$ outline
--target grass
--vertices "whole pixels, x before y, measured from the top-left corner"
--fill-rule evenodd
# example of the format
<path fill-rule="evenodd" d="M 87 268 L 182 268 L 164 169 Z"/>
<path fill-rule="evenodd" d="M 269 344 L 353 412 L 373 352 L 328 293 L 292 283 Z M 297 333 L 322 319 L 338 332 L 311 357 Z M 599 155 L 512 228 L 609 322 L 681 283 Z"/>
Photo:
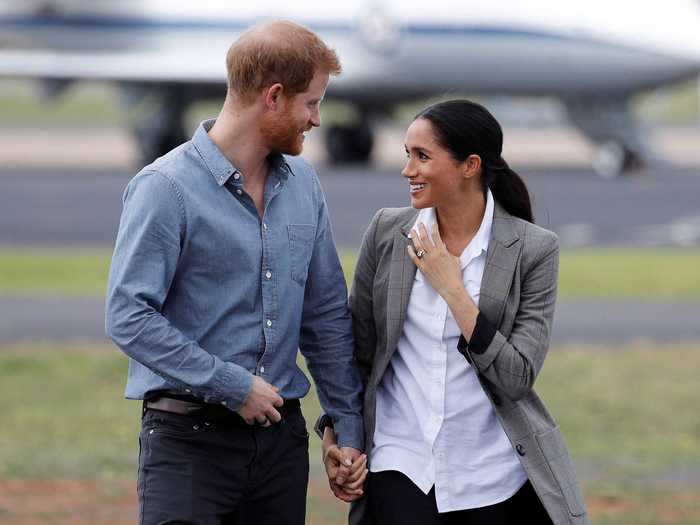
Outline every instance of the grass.
<path fill-rule="evenodd" d="M 700 347 L 692 344 L 657 346 L 636 345 L 608 352 L 596 347 L 564 347 L 551 351 L 536 388 L 560 424 L 585 481 L 585 492 L 596 524 L 691 524 L 700 521 L 700 486 L 666 481 L 677 471 L 694 472 L 697 479 L 700 468 L 700 424 L 695 403 L 697 395 L 696 371 L 700 368 Z M 28 483 L 75 480 L 107 487 L 133 480 L 136 462 L 139 403 L 122 400 L 127 361 L 116 349 L 106 346 L 73 346 L 46 343 L 0 347 L 0 382 L 3 392 L 3 424 L 0 429 L 0 480 Z M 328 497 L 318 453 L 319 440 L 311 436 L 312 486 L 309 497 L 310 523 L 343 523 L 344 507 Z M 313 391 L 304 399 L 304 412 L 310 425 L 318 414 L 318 403 Z"/>
<path fill-rule="evenodd" d="M 62 249 L 23 249 L 0 249 L 0 295 L 50 295 L 71 297 L 76 296 L 99 296 L 105 294 L 112 250 L 94 248 Z"/>
<path fill-rule="evenodd" d="M 560 273 L 560 297 L 567 299 L 600 298 L 604 299 L 679 300 L 700 298 L 700 249 L 685 249 L 606 248 L 564 251 L 561 256 Z M 111 249 L 24 249 L 0 248 L 0 295 L 13 295 L 101 296 L 106 288 Z M 355 251 L 341 249 L 341 257 L 347 280 L 351 281 L 355 263 Z"/>
<path fill-rule="evenodd" d="M 104 84 L 84 83 L 71 87 L 54 99 L 41 99 L 39 91 L 39 84 L 25 81 L 5 81 L 0 84 L 0 111 L 5 125 L 18 125 L 23 127 L 40 126 L 119 126 L 125 119 L 118 105 L 115 90 Z"/>
<path fill-rule="evenodd" d="M 700 249 L 685 249 L 607 248 L 594 249 L 566 250 L 562 252 L 560 262 L 560 295 L 565 298 L 626 298 L 664 300 L 700 298 Z"/>

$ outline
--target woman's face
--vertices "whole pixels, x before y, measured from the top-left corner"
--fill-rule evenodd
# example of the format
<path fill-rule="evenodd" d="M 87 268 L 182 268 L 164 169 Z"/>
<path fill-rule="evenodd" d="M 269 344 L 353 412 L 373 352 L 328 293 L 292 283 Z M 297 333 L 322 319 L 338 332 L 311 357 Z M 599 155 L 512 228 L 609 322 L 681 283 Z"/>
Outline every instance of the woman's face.
<path fill-rule="evenodd" d="M 411 205 L 417 209 L 447 205 L 451 202 L 464 202 L 462 195 L 466 191 L 468 180 L 464 177 L 465 171 L 465 163 L 456 161 L 448 150 L 439 145 L 435 137 L 432 124 L 427 119 L 417 118 L 408 128 L 405 137 L 405 146 L 407 157 L 406 165 L 402 171 L 402 175 L 408 180 Z"/>

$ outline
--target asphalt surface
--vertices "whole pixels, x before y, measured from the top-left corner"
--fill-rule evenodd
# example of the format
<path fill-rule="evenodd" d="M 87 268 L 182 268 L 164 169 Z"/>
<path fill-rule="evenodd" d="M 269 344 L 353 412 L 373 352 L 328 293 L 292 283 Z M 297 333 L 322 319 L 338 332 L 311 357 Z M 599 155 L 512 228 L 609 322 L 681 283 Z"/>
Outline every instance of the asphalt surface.
<path fill-rule="evenodd" d="M 700 246 L 700 172 L 697 168 L 649 170 L 632 177 L 605 180 L 582 168 L 549 168 L 545 170 L 528 170 L 523 173 L 531 191 L 538 223 L 558 233 L 563 246 L 633 245 L 640 246 Z M 4 168 L 0 165 L 0 245 L 109 245 L 115 239 L 121 207 L 121 194 L 132 173 L 124 169 L 60 168 Z M 343 168 L 320 167 L 319 171 L 329 204 L 337 245 L 351 247 L 358 247 L 363 232 L 376 210 L 382 207 L 408 205 L 408 186 L 399 173 L 399 169 Z"/>
<path fill-rule="evenodd" d="M 602 180 L 585 168 L 551 168 L 523 170 L 533 198 L 538 223 L 558 233 L 563 246 L 633 245 L 638 246 L 700 246 L 700 175 L 699 168 L 650 170 L 625 179 Z M 132 173 L 123 168 L 10 168 L 0 166 L 0 246 L 110 246 L 116 235 L 121 207 L 121 194 Z M 620 343 L 646 339 L 661 342 L 700 340 L 700 302 L 680 303 L 621 301 L 560 301 L 552 340 L 556 343 Z M 356 249 L 366 226 L 377 209 L 388 206 L 405 206 L 408 201 L 407 184 L 399 174 L 399 169 L 354 167 L 342 169 L 320 166 L 319 171 L 330 208 L 337 245 Z M 105 340 L 103 329 L 103 302 L 101 298 L 67 299 L 50 297 L 29 299 L 0 298 L 0 343 L 34 340 Z"/>
<path fill-rule="evenodd" d="M 634 301 L 559 301 L 552 338 L 553 344 L 579 343 L 608 345 L 607 348 L 614 349 L 620 344 L 639 341 L 674 342 L 700 340 L 700 302 L 689 303 L 642 303 Z M 104 300 L 100 298 L 88 298 L 72 299 L 46 297 L 42 298 L 0 298 L 0 344 L 42 340 L 59 341 L 72 341 L 81 340 L 103 342 L 107 340 L 104 334 Z"/>

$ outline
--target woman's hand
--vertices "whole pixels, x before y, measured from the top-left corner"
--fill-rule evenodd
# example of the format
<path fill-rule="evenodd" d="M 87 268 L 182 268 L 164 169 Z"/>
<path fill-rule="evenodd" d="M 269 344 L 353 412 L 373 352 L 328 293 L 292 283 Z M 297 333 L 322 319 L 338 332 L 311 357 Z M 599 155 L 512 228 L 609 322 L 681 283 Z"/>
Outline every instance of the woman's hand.
<path fill-rule="evenodd" d="M 432 241 L 424 224 L 420 223 L 417 230 L 414 229 L 411 238 L 415 246 L 407 246 L 408 253 L 413 261 L 439 295 L 448 302 L 450 297 L 466 293 L 462 280 L 459 258 L 449 253 L 445 244 L 441 239 L 437 222 L 432 227 Z"/>
<path fill-rule="evenodd" d="M 425 227 L 421 222 L 417 234 L 412 235 L 414 246 L 407 247 L 410 257 L 432 286 L 445 301 L 450 309 L 462 333 L 467 340 L 471 339 L 479 311 L 477 306 L 467 292 L 463 283 L 459 258 L 449 253 L 445 244 L 441 238 L 437 223 L 432 226 L 432 241 Z"/>

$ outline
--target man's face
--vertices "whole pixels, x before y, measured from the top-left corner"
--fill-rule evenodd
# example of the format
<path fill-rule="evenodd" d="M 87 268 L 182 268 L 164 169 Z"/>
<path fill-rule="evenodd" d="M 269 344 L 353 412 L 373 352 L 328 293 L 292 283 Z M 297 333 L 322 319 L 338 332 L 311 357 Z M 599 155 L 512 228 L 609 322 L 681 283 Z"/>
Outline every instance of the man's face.
<path fill-rule="evenodd" d="M 289 98 L 283 94 L 279 112 L 269 113 L 262 123 L 261 130 L 271 151 L 292 155 L 299 155 L 302 151 L 305 134 L 313 128 L 320 126 L 320 104 L 324 96 L 329 80 L 329 74 L 316 71 L 314 76 L 307 90 Z"/>

